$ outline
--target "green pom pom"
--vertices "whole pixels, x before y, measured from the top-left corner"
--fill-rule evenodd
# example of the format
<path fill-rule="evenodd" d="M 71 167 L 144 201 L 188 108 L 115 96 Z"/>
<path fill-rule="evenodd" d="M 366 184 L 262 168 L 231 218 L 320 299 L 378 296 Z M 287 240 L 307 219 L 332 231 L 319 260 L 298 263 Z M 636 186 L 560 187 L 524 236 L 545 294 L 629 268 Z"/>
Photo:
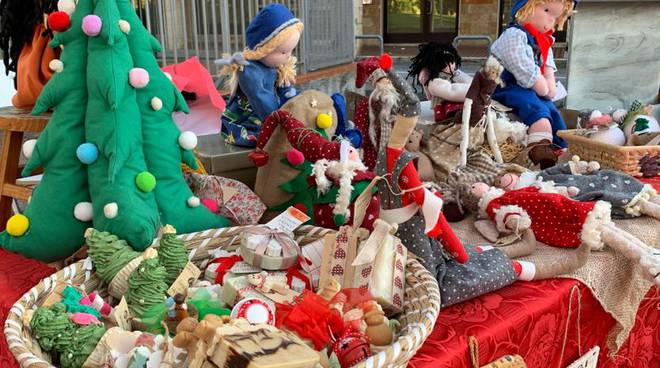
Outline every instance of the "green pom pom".
<path fill-rule="evenodd" d="M 147 193 L 152 191 L 156 185 L 156 179 L 153 174 L 147 171 L 143 171 L 137 175 L 136 180 L 136 184 L 138 188 L 142 191 Z"/>
<path fill-rule="evenodd" d="M 346 220 L 346 219 L 345 215 L 341 214 L 338 214 L 334 215 L 334 222 L 337 226 L 341 226 L 345 224 Z"/>

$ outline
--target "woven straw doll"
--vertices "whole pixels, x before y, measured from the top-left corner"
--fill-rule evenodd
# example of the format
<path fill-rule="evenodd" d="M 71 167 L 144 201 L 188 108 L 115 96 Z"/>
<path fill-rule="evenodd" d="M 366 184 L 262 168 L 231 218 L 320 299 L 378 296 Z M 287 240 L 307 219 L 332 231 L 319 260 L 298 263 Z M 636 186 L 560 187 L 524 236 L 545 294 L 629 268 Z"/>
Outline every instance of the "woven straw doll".
<path fill-rule="evenodd" d="M 556 68 L 553 57 L 552 48 L 554 41 L 552 34 L 556 26 L 562 27 L 567 18 L 571 15 L 574 5 L 574 0 L 515 0 L 511 11 L 512 23 L 492 45 L 491 52 L 505 68 L 502 78 L 504 86 L 497 89 L 493 95 L 493 99 L 513 109 L 523 123 L 529 126 L 528 135 L 528 146 L 520 156 L 522 166 L 540 165 L 542 170 L 557 163 L 557 157 L 553 150 L 552 143 L 566 149 L 567 143 L 556 135 L 557 131 L 566 129 L 566 124 L 552 101 L 556 94 L 556 84 L 554 74 Z"/>
<path fill-rule="evenodd" d="M 228 58 L 216 61 L 217 64 L 225 66 L 220 73 L 230 75 L 227 83 L 231 90 L 231 97 L 222 116 L 222 135 L 228 143 L 248 147 L 255 147 L 262 123 L 270 113 L 278 109 L 286 100 L 295 96 L 297 91 L 292 87 L 296 75 L 295 70 L 296 58 L 291 55 L 299 41 L 304 25 L 282 4 L 270 4 L 262 9 L 250 23 L 246 31 L 247 47 L 243 52 L 235 54 Z"/>

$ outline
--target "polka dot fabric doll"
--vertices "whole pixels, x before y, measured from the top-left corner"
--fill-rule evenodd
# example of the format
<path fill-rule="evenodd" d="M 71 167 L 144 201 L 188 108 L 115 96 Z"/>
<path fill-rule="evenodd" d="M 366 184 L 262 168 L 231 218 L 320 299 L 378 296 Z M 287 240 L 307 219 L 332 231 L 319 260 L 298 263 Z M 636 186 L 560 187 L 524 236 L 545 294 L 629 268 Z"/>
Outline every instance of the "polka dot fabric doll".
<path fill-rule="evenodd" d="M 232 93 L 222 117 L 222 135 L 228 143 L 240 146 L 255 147 L 262 123 L 268 115 L 277 110 L 285 102 L 296 95 L 296 91 L 291 85 L 295 79 L 295 68 L 296 58 L 291 55 L 299 41 L 304 25 L 282 4 L 270 4 L 262 9 L 250 23 L 246 31 L 247 49 L 228 58 L 216 61 L 217 64 L 225 66 L 220 73 L 229 75 L 228 84 Z"/>
<path fill-rule="evenodd" d="M 523 123 L 529 126 L 528 135 L 528 146 L 521 156 L 520 163 L 524 166 L 538 165 L 543 169 L 554 166 L 557 161 L 557 156 L 553 149 L 553 144 L 562 148 L 567 148 L 566 142 L 556 135 L 557 131 L 566 129 L 566 124 L 552 101 L 556 94 L 556 85 L 554 73 L 556 69 L 551 48 L 554 42 L 552 35 L 555 26 L 561 27 L 574 9 L 574 0 L 515 0 L 511 12 L 513 22 L 492 45 L 491 52 L 505 68 L 502 78 L 504 86 L 497 89 L 493 95 L 493 99 L 513 109 Z"/>

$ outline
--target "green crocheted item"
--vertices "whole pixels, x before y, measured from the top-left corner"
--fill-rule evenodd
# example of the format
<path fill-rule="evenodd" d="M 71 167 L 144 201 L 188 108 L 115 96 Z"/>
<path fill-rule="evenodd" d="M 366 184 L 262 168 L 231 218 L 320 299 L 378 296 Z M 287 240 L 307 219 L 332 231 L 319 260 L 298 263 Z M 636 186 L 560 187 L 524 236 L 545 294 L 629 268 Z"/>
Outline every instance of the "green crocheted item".
<path fill-rule="evenodd" d="M 94 350 L 106 331 L 104 325 L 89 325 L 87 326 L 79 327 L 74 333 L 70 344 L 60 353 L 60 368 L 78 368 L 82 367 L 84 363 Z"/>
<path fill-rule="evenodd" d="M 104 282 L 109 283 L 122 268 L 132 260 L 138 257 L 140 254 L 132 249 L 125 240 L 120 239 L 115 235 L 109 233 L 91 229 L 86 239 L 86 243 L 88 247 L 88 253 L 92 260 L 96 269 L 97 274 Z"/>
<path fill-rule="evenodd" d="M 30 322 L 30 327 L 33 335 L 37 340 L 42 349 L 49 352 L 54 351 L 58 352 L 63 350 L 67 346 L 71 344 L 76 325 L 71 321 L 65 311 L 65 306 L 59 302 L 49 308 L 45 307 L 39 307 L 34 313 Z"/>
<path fill-rule="evenodd" d="M 126 295 L 126 300 L 128 304 L 129 310 L 134 317 L 141 318 L 145 312 L 152 306 L 164 301 L 168 286 L 165 282 L 167 275 L 167 270 L 160 264 L 158 256 L 150 259 L 144 260 L 130 276 L 128 280 L 129 289 Z"/>
<path fill-rule="evenodd" d="M 160 262 L 165 268 L 167 272 L 167 276 L 165 280 L 167 285 L 172 285 L 183 269 L 188 261 L 188 254 L 184 243 L 181 239 L 177 238 L 176 234 L 170 233 L 165 233 L 162 237 L 158 251 Z"/>
<path fill-rule="evenodd" d="M 93 315 L 98 318 L 101 317 L 100 313 L 90 306 L 79 304 L 82 296 L 74 287 L 70 286 L 66 286 L 62 292 L 63 298 L 61 302 L 66 307 L 66 311 L 71 314 L 78 313 L 85 313 Z"/>

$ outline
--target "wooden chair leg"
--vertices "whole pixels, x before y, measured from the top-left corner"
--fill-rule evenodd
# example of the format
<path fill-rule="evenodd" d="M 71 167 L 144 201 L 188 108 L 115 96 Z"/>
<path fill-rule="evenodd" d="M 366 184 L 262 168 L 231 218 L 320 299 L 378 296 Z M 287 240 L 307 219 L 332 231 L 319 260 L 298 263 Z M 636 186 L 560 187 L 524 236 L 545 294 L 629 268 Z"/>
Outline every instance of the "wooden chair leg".
<path fill-rule="evenodd" d="M 7 220 L 12 216 L 12 204 L 13 198 L 5 194 L 5 186 L 8 184 L 12 185 L 16 182 L 18 171 L 18 165 L 22 144 L 23 132 L 11 131 L 4 131 L 2 148 L 2 152 L 0 156 L 0 230 L 4 230 Z"/>

